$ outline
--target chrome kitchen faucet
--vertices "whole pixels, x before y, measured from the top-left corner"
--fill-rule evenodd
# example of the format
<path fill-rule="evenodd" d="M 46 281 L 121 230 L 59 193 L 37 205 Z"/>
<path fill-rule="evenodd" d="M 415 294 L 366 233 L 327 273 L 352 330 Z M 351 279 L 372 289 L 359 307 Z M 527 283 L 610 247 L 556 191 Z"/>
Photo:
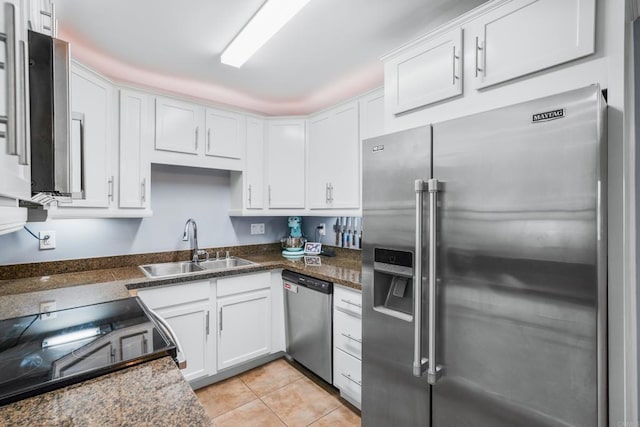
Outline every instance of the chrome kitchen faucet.
<path fill-rule="evenodd" d="M 198 250 L 197 233 L 197 225 L 194 219 L 190 218 L 186 222 L 183 237 L 183 241 L 188 241 L 189 237 L 188 233 L 190 223 L 192 226 L 193 233 L 192 244 L 192 262 L 197 264 L 200 260 L 200 255 L 205 255 L 207 260 L 209 259 L 209 254 L 204 250 Z"/>

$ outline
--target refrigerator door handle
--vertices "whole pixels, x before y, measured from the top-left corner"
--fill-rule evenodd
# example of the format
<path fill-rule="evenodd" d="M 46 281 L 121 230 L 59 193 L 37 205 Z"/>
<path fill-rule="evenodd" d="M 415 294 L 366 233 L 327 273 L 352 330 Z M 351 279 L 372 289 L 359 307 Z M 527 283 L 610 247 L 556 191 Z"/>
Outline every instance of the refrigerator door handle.
<path fill-rule="evenodd" d="M 414 348 L 413 375 L 416 377 L 421 377 L 425 371 L 428 360 L 422 357 L 422 258 L 422 242 L 423 220 L 423 202 L 426 185 L 425 181 L 420 179 L 415 181 L 416 205 L 415 217 L 416 221 L 415 226 L 415 242 L 414 265 L 414 287 L 413 285 L 414 292 L 413 296 L 414 304 Z"/>
<path fill-rule="evenodd" d="M 429 384 L 436 384 L 442 374 L 442 367 L 436 364 L 436 321 L 437 317 L 436 308 L 437 254 L 437 229 L 437 197 L 439 190 L 439 183 L 437 179 L 428 179 L 429 205 L 429 266 L 428 283 L 429 287 L 428 291 L 429 323 L 428 354 L 427 380 Z"/>

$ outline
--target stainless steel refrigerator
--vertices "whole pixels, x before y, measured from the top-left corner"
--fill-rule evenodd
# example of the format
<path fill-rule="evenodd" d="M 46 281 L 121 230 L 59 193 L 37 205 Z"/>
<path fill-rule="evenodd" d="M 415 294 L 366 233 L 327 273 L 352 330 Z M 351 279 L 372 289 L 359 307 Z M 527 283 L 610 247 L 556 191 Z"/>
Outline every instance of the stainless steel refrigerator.
<path fill-rule="evenodd" d="M 607 426 L 606 381 L 606 104 L 598 85 L 577 90 L 471 116 L 370 139 L 363 143 L 363 213 L 367 231 L 363 244 L 363 319 L 362 420 L 364 426 L 506 427 L 521 426 Z"/>

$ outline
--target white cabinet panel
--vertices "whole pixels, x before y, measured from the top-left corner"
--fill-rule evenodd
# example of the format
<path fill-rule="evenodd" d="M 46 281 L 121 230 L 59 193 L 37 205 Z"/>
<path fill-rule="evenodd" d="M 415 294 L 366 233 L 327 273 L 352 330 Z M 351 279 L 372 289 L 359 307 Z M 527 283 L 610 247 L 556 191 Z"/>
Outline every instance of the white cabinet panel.
<path fill-rule="evenodd" d="M 334 347 L 333 351 L 334 361 L 333 381 L 335 386 L 340 389 L 341 394 L 359 407 L 361 400 L 361 377 L 362 339 L 362 329 L 361 310 L 362 296 L 360 292 L 353 291 L 339 286 L 334 286 L 334 308 L 333 339 Z"/>
<path fill-rule="evenodd" d="M 329 208 L 330 200 L 330 175 L 334 167 L 330 162 L 336 159 L 341 155 L 333 142 L 334 128 L 334 119 L 332 114 L 324 114 L 309 120 L 308 168 L 308 195 L 309 207 L 312 209 L 325 208 Z"/>
<path fill-rule="evenodd" d="M 218 324 L 219 331 L 218 338 L 218 369 L 224 369 L 259 356 L 269 354 L 271 349 L 271 303 L 270 290 L 262 290 L 220 298 L 217 302 L 219 319 Z"/>
<path fill-rule="evenodd" d="M 167 320 L 178 337 L 183 348 L 184 355 L 187 362 L 187 368 L 181 371 L 188 381 L 214 374 L 216 370 L 216 353 L 215 349 L 216 339 L 212 332 L 215 324 L 214 315 L 210 298 L 210 284 L 208 280 L 140 290 L 138 294 L 142 301 L 162 317 Z"/>
<path fill-rule="evenodd" d="M 120 116 L 119 187 L 119 208 L 147 208 L 149 204 L 150 167 L 149 152 L 152 145 L 153 134 L 152 119 L 150 115 L 150 98 L 143 94 L 127 90 L 120 90 Z"/>
<path fill-rule="evenodd" d="M 197 304 L 190 304 L 157 310 L 158 315 L 164 318 L 171 326 L 180 341 L 185 358 L 187 362 L 187 367 L 182 372 L 186 380 L 191 381 L 211 374 L 211 348 L 215 338 L 210 335 L 210 312 L 210 306 L 208 301 Z"/>
<path fill-rule="evenodd" d="M 221 110 L 208 108 L 206 111 L 206 155 L 238 159 L 242 158 L 244 135 L 244 117 L 239 114 Z"/>
<path fill-rule="evenodd" d="M 362 374 L 361 376 L 361 361 L 339 349 L 334 348 L 334 384 L 340 391 L 342 395 L 346 395 L 358 408 L 361 401 Z"/>
<path fill-rule="evenodd" d="M 246 179 L 246 191 L 247 209 L 262 209 L 264 206 L 264 121 L 259 119 L 251 118 L 247 118 L 246 125 L 246 165 L 245 169 Z"/>
<path fill-rule="evenodd" d="M 9 123 L 0 125 L 0 129 L 3 135 L 0 139 L 0 235 L 20 229 L 26 221 L 26 209 L 18 207 L 17 199 L 31 199 L 31 182 L 29 150 L 30 142 L 27 117 L 29 108 L 27 67 L 28 51 L 26 28 L 27 12 L 24 8 L 24 1 L 3 1 L 0 11 L 0 31 L 9 36 L 2 45 L 0 60 L 6 65 L 0 71 L 0 115 L 7 117 Z M 11 13 L 14 32 L 10 34 L 7 24 Z M 9 50 L 14 55 L 6 55 Z M 14 43 L 9 43 L 12 38 Z"/>
<path fill-rule="evenodd" d="M 156 132 L 155 149 L 190 154 L 197 154 L 202 146 L 203 134 L 204 130 L 202 124 L 202 108 L 192 104 L 171 99 L 158 97 L 156 100 L 156 109 L 155 113 L 156 123 Z"/>
<path fill-rule="evenodd" d="M 72 63 L 71 72 L 71 109 L 73 114 L 79 114 L 83 116 L 82 136 L 84 199 L 75 199 L 70 203 L 59 203 L 59 208 L 80 207 L 108 207 L 113 200 L 115 179 L 112 169 L 111 157 L 113 140 L 113 87 L 106 81 L 94 74 Z"/>
<path fill-rule="evenodd" d="M 514 0 L 482 17 L 470 25 L 475 51 L 475 87 L 479 89 L 499 83 L 559 64 L 573 60 L 593 53 L 595 48 L 595 0 Z"/>
<path fill-rule="evenodd" d="M 351 102 L 309 119 L 309 136 L 307 165 L 308 169 L 308 192 L 309 208 L 314 209 L 357 209 L 360 205 L 360 151 L 358 102 Z"/>
<path fill-rule="evenodd" d="M 384 124 L 384 90 L 377 90 L 360 99 L 360 137 L 362 140 L 382 135 L 385 133 Z"/>
<path fill-rule="evenodd" d="M 391 110 L 395 114 L 399 114 L 462 94 L 462 28 L 456 28 L 435 38 L 427 40 L 414 46 L 385 62 L 385 94 Z"/>
<path fill-rule="evenodd" d="M 268 207 L 274 209 L 285 208 L 304 208 L 305 200 L 305 120 L 273 120 L 268 122 L 267 129 L 267 151 L 266 155 L 267 165 L 267 177 Z"/>

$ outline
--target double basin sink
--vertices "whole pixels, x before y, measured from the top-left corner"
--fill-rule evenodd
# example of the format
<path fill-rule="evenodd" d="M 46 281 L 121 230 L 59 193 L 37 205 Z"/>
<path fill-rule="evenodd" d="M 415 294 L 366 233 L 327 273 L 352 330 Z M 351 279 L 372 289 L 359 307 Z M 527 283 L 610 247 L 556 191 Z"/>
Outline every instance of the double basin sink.
<path fill-rule="evenodd" d="M 205 271 L 214 271 L 239 267 L 256 264 L 247 260 L 235 257 L 226 258 L 209 260 L 196 263 L 190 261 L 150 264 L 139 266 L 146 276 L 152 278 L 161 278 L 185 275 Z"/>

